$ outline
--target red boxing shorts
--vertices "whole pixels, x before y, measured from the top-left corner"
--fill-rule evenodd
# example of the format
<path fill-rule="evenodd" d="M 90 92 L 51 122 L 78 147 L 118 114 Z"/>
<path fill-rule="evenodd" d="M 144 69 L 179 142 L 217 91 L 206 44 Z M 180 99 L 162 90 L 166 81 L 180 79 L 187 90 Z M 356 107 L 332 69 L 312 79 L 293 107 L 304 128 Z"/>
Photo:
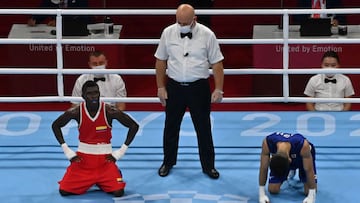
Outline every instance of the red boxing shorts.
<path fill-rule="evenodd" d="M 71 193 L 78 194 L 82 194 L 86 192 L 89 188 L 96 184 L 99 188 L 106 192 L 111 192 L 126 188 L 125 187 L 126 183 L 122 179 L 122 175 L 116 164 L 114 162 L 106 160 L 106 155 L 94 155 L 77 152 L 77 155 L 81 158 L 81 162 L 72 162 L 67 169 L 63 179 L 59 181 L 60 189 Z"/>

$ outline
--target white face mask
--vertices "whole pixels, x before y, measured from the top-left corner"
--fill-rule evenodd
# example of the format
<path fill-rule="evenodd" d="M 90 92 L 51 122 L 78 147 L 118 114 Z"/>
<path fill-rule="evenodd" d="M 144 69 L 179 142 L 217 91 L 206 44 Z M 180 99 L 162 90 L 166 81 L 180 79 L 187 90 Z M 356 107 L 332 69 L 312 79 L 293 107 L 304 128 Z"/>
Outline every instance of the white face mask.
<path fill-rule="evenodd" d="M 191 27 L 193 23 L 193 20 L 192 23 L 190 25 L 182 26 L 179 24 L 178 25 L 181 33 L 187 33 L 191 31 Z"/>
<path fill-rule="evenodd" d="M 104 65 L 101 65 L 97 66 L 93 66 L 92 69 L 105 69 L 107 67 Z"/>
<path fill-rule="evenodd" d="M 331 78 L 335 76 L 335 73 L 326 73 L 325 76 L 329 78 Z M 336 67 L 327 66 L 325 66 L 321 68 L 325 69 L 336 69 Z"/>
<path fill-rule="evenodd" d="M 104 65 L 101 65 L 97 66 L 92 66 L 92 69 L 104 69 L 107 67 Z M 102 73 L 98 73 L 100 74 L 93 74 L 97 77 L 104 77 L 104 74 Z"/>

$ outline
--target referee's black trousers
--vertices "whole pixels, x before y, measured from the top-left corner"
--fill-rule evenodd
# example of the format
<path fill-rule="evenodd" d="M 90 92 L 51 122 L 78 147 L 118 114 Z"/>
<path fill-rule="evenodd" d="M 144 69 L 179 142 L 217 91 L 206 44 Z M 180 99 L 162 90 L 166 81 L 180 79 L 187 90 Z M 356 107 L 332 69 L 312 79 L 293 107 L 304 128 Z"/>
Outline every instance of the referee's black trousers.
<path fill-rule="evenodd" d="M 211 93 L 208 79 L 201 79 L 188 84 L 181 84 L 169 78 L 167 85 L 168 98 L 166 104 L 165 112 L 166 114 L 163 141 L 164 159 L 162 163 L 168 166 L 176 165 L 178 149 L 180 127 L 182 120 L 187 108 L 188 107 L 197 137 L 199 154 L 202 167 L 203 170 L 209 170 L 214 168 L 214 162 L 215 156 L 212 136 L 210 119 L 211 101 Z"/>

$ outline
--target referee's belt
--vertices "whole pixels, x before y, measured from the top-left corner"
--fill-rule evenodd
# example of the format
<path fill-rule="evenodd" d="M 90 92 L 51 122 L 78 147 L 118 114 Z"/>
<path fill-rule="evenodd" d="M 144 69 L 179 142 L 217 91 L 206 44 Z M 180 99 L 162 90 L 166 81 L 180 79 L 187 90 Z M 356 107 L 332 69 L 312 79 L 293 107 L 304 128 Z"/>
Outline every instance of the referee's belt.
<path fill-rule="evenodd" d="M 196 85 L 202 82 L 207 81 L 207 79 L 199 79 L 192 82 L 179 82 L 171 78 L 169 78 L 169 82 L 180 86 L 191 86 Z"/>

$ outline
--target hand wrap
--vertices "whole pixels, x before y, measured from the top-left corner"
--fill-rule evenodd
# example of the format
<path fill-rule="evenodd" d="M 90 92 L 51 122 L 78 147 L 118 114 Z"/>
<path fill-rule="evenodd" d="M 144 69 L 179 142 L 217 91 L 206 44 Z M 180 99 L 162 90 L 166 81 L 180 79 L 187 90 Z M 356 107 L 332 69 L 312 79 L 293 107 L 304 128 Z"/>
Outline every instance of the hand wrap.
<path fill-rule="evenodd" d="M 112 152 L 112 156 L 117 160 L 118 160 L 124 156 L 126 151 L 127 151 L 128 147 L 127 145 L 123 144 L 120 149 L 116 150 Z"/>
<path fill-rule="evenodd" d="M 265 190 L 265 186 L 259 186 L 259 203 L 269 203 L 270 201 L 268 197 L 266 195 Z"/>
<path fill-rule="evenodd" d="M 316 197 L 316 190 L 314 189 L 309 189 L 308 195 L 303 201 L 303 203 L 315 203 Z"/>
<path fill-rule="evenodd" d="M 61 144 L 61 146 L 65 155 L 66 156 L 68 160 L 70 160 L 76 156 L 78 155 L 70 148 L 68 146 L 66 143 L 62 143 L 64 144 Z"/>

